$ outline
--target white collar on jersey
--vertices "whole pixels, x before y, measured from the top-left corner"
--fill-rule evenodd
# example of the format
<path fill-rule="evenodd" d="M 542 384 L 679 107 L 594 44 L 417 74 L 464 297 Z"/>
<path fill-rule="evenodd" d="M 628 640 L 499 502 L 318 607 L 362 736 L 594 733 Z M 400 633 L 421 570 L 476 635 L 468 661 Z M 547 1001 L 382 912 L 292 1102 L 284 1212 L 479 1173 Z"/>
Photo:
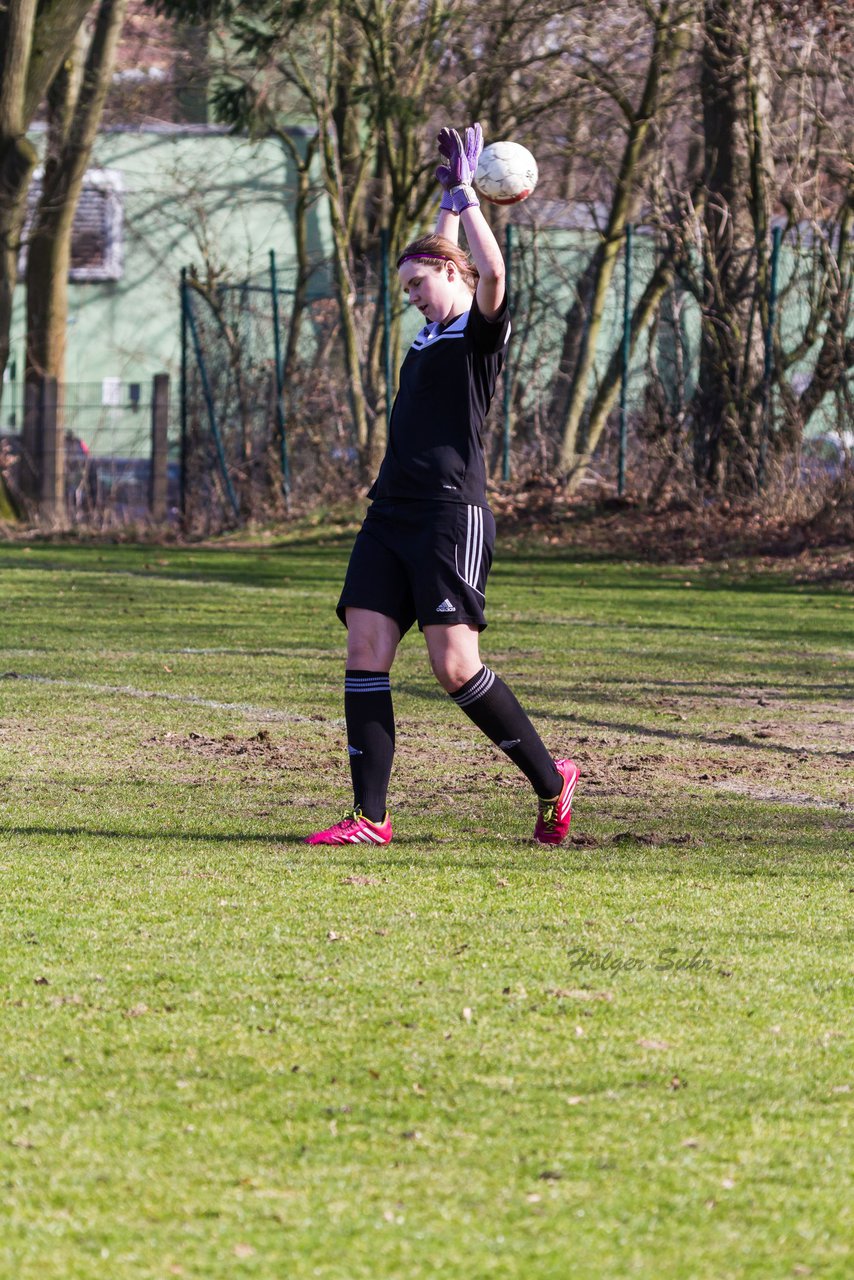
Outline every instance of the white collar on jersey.
<path fill-rule="evenodd" d="M 462 338 L 471 310 L 466 310 L 455 318 L 444 329 L 438 321 L 425 326 L 417 334 L 412 344 L 414 349 L 422 349 L 438 340 Z"/>

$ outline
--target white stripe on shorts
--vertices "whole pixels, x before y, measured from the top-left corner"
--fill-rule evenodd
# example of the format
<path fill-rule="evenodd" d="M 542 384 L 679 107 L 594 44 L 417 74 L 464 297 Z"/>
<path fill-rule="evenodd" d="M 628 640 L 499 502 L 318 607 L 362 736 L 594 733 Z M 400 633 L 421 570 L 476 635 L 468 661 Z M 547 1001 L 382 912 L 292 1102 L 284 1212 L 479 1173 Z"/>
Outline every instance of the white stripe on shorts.
<path fill-rule="evenodd" d="M 457 547 L 455 550 L 455 560 L 458 576 L 482 597 L 484 594 L 477 586 L 481 571 L 483 554 L 483 512 L 481 507 L 467 505 L 467 514 L 466 540 L 463 571 L 460 571 Z"/>

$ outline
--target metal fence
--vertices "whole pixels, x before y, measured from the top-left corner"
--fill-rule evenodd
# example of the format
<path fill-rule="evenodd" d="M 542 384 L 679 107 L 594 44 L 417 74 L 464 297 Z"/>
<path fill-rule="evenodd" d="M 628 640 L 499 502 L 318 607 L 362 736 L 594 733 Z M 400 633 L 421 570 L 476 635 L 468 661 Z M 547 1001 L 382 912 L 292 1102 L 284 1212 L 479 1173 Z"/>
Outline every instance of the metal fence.
<path fill-rule="evenodd" d="M 176 388 L 174 397 L 166 374 L 142 383 L 111 378 L 98 383 L 57 383 L 49 378 L 29 384 L 7 383 L 3 403 L 3 430 L 0 434 L 0 465 L 8 514 L 27 519 L 39 514 L 44 521 L 58 525 L 90 525 L 102 528 L 179 521 L 181 506 L 181 468 L 177 426 L 180 404 Z"/>
<path fill-rule="evenodd" d="M 184 284 L 182 307 L 185 355 L 183 393 L 188 496 L 198 489 L 197 504 L 221 520 L 238 522 L 295 495 L 308 497 L 323 490 L 353 494 L 360 477 L 337 321 L 337 305 L 326 291 L 309 296 L 299 362 L 287 387 L 282 382 L 282 335 L 290 320 L 291 292 L 278 286 L 275 260 L 272 255 L 269 274 L 218 288 L 214 298 Z M 679 279 L 673 279 L 639 341 L 631 342 L 632 316 L 663 256 L 654 231 L 629 227 L 622 254 L 609 286 L 589 379 L 587 414 L 614 368 L 619 382 L 589 468 L 592 483 L 621 493 L 660 452 L 672 451 L 679 430 L 689 434 L 688 411 L 699 378 L 701 315 L 697 300 Z M 566 321 L 579 297 L 579 283 L 601 239 L 594 231 L 543 232 L 515 225 L 508 227 L 504 244 L 516 334 L 487 426 L 485 444 L 490 473 L 497 482 L 553 472 L 556 443 L 553 410 L 567 338 Z M 806 343 L 822 245 L 792 237 L 785 243 L 779 231 L 774 234 L 766 330 L 757 316 L 758 340 L 764 346 L 763 429 L 770 441 L 784 425 L 787 401 L 809 384 L 821 336 L 820 329 Z M 365 352 L 375 326 L 388 328 L 399 304 L 388 262 L 369 263 L 353 304 Z M 841 459 L 850 440 L 852 379 L 849 372 L 810 420 L 810 435 L 817 457 Z M 382 419 L 395 389 L 388 359 L 379 380 L 378 419 Z M 799 359 L 784 371 L 775 367 L 775 335 L 787 349 L 803 346 Z M 403 345 L 422 319 L 403 316 Z M 582 330 L 591 317 L 582 304 L 573 313 Z"/>

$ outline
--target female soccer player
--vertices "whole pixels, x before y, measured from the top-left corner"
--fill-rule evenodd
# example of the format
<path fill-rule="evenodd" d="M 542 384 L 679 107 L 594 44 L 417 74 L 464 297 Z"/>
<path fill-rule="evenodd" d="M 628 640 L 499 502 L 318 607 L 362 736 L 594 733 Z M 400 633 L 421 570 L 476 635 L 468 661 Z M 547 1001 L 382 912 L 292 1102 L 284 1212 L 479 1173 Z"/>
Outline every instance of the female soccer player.
<path fill-rule="evenodd" d="M 445 161 L 436 171 L 444 192 L 434 234 L 414 241 L 397 262 L 401 288 L 425 320 L 404 361 L 390 423 L 387 452 L 369 496 L 373 500 L 354 546 L 337 610 L 348 631 L 344 699 L 354 804 L 341 821 L 306 838 L 309 844 L 389 843 L 393 832 L 385 802 L 396 742 L 389 672 L 402 636 L 416 621 L 424 636 L 433 673 L 450 697 L 528 778 L 540 803 L 533 839 L 545 844 L 560 844 L 569 830 L 572 798 L 580 770 L 570 759 L 554 760 L 506 683 L 480 660 L 479 635 L 486 625 L 484 613 L 486 581 L 493 554 L 495 522 L 487 504 L 485 464 L 480 434 L 502 364 L 510 330 L 503 258 L 472 186 L 483 141 L 480 125 L 466 130 L 465 144 L 453 128 L 440 131 L 439 148 Z M 470 257 L 458 245 L 460 223 L 465 231 Z"/>

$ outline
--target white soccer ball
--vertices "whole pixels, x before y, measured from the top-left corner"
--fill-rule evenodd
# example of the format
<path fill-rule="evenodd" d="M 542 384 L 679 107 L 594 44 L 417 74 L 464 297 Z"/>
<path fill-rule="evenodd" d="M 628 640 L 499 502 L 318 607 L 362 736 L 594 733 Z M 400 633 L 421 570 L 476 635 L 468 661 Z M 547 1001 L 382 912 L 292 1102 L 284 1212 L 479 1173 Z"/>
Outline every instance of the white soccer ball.
<path fill-rule="evenodd" d="M 525 200 L 533 192 L 538 180 L 538 167 L 533 155 L 522 145 L 509 141 L 503 141 L 488 145 L 483 149 L 475 177 L 474 184 L 480 194 L 493 203 L 502 204 L 512 204 Z"/>

